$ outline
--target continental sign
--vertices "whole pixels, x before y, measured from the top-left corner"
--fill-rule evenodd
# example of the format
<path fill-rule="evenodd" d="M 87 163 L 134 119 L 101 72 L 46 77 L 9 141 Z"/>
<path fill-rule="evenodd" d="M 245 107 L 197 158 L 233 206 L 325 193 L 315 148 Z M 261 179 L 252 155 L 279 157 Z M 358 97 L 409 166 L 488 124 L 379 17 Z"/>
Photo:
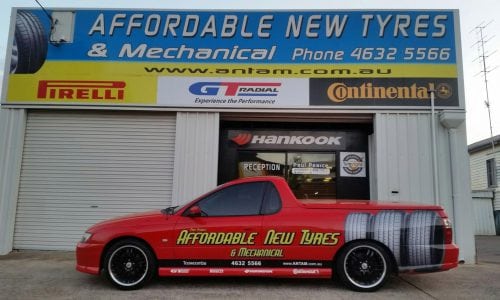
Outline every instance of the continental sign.
<path fill-rule="evenodd" d="M 446 78 L 452 81 L 458 79 L 457 38 L 458 11 L 451 10 L 262 11 L 211 11 L 52 9 L 48 10 L 54 25 L 42 9 L 14 9 L 7 60 L 11 62 L 9 75 L 5 77 L 2 104 L 111 106 L 115 109 L 120 106 L 175 107 L 305 108 L 311 106 L 309 94 L 311 78 L 374 79 L 422 78 L 427 79 Z M 332 93 L 334 105 L 339 98 Z"/>
<path fill-rule="evenodd" d="M 434 92 L 436 106 L 458 106 L 459 104 L 457 81 L 455 79 L 443 78 L 430 79 L 414 78 L 400 78 L 386 79 L 378 78 L 376 79 L 310 79 L 310 104 L 313 106 L 385 106 L 429 106 L 431 101 L 431 91 Z"/>

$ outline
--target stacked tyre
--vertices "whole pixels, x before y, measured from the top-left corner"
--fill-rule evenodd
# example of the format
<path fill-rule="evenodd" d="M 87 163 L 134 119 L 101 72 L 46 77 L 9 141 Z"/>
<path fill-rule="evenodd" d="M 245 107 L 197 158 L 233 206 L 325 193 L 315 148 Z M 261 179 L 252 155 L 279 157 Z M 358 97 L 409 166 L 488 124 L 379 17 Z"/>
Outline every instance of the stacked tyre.
<path fill-rule="evenodd" d="M 408 263 L 409 266 L 430 266 L 440 264 L 442 261 L 444 252 L 442 247 L 444 239 L 442 219 L 434 211 L 416 211 L 411 213 L 407 225 L 407 241 L 406 243 Z"/>
<path fill-rule="evenodd" d="M 442 263 L 443 253 L 442 246 L 444 242 L 443 221 L 436 212 L 420 210 L 409 213 L 393 210 L 382 210 L 373 215 L 369 213 L 351 213 L 346 217 L 344 235 L 346 244 L 335 260 L 335 270 L 338 277 L 344 284 L 354 290 L 368 292 L 377 290 L 386 282 L 393 268 L 394 263 L 398 266 L 407 266 L 416 267 L 420 270 L 429 270 Z"/>
<path fill-rule="evenodd" d="M 443 229 L 443 223 L 441 218 L 435 211 L 419 210 L 408 213 L 403 211 L 389 210 L 383 210 L 374 215 L 367 213 L 352 213 L 347 216 L 345 224 L 345 243 L 357 240 L 375 240 L 383 244 L 391 251 L 398 266 L 431 266 L 440 264 L 442 262 L 443 254 L 442 246 L 444 242 Z"/>

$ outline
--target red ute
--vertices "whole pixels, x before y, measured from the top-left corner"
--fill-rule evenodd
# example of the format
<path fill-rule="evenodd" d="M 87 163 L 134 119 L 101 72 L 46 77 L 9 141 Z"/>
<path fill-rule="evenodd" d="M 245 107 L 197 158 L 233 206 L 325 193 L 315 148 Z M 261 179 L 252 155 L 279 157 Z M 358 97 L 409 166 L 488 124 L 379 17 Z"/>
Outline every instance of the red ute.
<path fill-rule="evenodd" d="M 122 289 L 135 289 L 141 287 L 156 275 L 163 276 L 249 276 L 331 278 L 334 273 L 349 288 L 360 291 L 374 291 L 381 287 L 392 272 L 421 271 L 442 271 L 456 267 L 458 262 L 458 247 L 452 243 L 452 232 L 450 223 L 442 207 L 370 201 L 316 200 L 297 200 L 283 178 L 276 177 L 255 177 L 232 181 L 225 184 L 182 207 L 171 207 L 164 210 L 132 215 L 99 223 L 88 229 L 77 248 L 77 270 L 92 274 L 104 273 L 114 285 Z"/>

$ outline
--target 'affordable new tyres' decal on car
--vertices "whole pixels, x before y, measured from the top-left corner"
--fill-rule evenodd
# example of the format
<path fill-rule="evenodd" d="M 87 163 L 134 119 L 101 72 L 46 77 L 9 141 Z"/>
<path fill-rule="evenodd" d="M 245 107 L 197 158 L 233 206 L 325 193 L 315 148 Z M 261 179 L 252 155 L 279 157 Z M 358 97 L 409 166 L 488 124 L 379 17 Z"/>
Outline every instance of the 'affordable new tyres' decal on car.
<path fill-rule="evenodd" d="M 9 47 L 10 73 L 6 78 L 6 93 L 2 104 L 71 105 L 93 105 L 120 107 L 130 105 L 176 107 L 294 108 L 321 105 L 358 107 L 383 105 L 384 107 L 417 106 L 424 102 L 404 100 L 399 101 L 390 95 L 369 103 L 353 94 L 348 97 L 332 92 L 330 88 L 317 90 L 315 84 L 323 84 L 320 79 L 392 79 L 403 80 L 415 78 L 431 83 L 439 79 L 453 88 L 452 100 L 436 101 L 436 107 L 456 107 L 462 105 L 457 100 L 457 12 L 452 10 L 278 11 L 209 11 L 50 9 L 46 13 L 40 9 L 14 9 L 12 16 L 16 20 L 10 31 L 11 43 Z"/>

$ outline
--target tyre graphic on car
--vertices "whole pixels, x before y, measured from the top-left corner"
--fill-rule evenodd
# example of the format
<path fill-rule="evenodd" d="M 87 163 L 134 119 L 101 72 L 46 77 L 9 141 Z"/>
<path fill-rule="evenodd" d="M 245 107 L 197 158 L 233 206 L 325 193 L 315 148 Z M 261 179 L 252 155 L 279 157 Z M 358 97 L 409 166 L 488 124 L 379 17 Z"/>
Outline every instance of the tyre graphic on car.
<path fill-rule="evenodd" d="M 379 242 L 386 246 L 391 252 L 398 266 L 427 266 L 430 268 L 441 263 L 443 259 L 443 250 L 444 240 L 442 219 L 435 211 L 423 210 L 419 210 L 408 213 L 400 211 L 382 210 L 373 215 L 368 213 L 351 213 L 347 216 L 345 224 L 345 243 L 358 240 L 374 240 Z"/>
<path fill-rule="evenodd" d="M 19 10 L 21 11 L 17 11 L 15 31 L 12 48 L 10 70 L 10 74 L 32 74 L 38 71 L 42 66 L 45 61 L 47 55 L 48 39 L 46 31 L 39 18 L 34 14 L 28 11 Z"/>

